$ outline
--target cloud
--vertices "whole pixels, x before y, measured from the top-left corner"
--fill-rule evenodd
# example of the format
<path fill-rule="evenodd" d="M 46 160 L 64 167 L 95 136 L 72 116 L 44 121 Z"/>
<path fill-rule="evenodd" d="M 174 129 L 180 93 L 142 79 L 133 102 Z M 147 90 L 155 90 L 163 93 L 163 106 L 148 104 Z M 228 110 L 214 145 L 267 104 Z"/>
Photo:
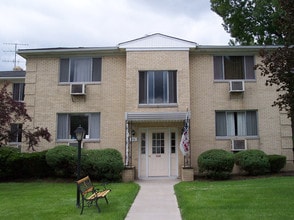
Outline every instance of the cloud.
<path fill-rule="evenodd" d="M 202 44 L 226 44 L 229 40 L 229 36 L 223 29 L 221 25 L 221 20 L 215 13 L 210 10 L 209 0 L 185 1 L 187 0 L 74 0 L 3 0 L 1 4 L 0 12 L 3 19 L 0 20 L 1 30 L 0 43 L 11 42 L 25 43 L 29 44 L 28 48 L 55 47 L 116 46 L 118 43 L 141 37 L 147 34 L 160 33 L 177 37 Z M 11 63 L 0 62 L 0 71 L 6 70 L 13 67 Z M 0 50 L 1 59 L 10 55 Z"/>

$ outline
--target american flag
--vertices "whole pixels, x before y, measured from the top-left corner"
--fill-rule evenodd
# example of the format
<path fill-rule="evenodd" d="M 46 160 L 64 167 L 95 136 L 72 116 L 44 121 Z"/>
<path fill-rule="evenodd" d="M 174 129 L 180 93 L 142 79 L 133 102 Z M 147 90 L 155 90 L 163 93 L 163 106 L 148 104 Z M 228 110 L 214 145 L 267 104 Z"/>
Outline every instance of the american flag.
<path fill-rule="evenodd" d="M 180 144 L 180 149 L 184 156 L 188 155 L 189 153 L 190 144 L 189 133 L 189 118 L 188 111 L 186 115 L 185 124 L 183 130 L 183 132 Z"/>

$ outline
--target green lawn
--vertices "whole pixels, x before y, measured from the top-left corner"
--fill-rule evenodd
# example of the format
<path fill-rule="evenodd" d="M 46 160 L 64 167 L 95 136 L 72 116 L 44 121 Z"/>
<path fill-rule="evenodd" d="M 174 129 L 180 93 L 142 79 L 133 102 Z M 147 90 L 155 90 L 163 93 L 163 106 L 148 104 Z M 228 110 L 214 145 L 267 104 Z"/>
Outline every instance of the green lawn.
<path fill-rule="evenodd" d="M 181 182 L 175 186 L 175 190 L 177 197 L 183 220 L 203 220 L 201 219 L 210 220 L 208 219 L 217 220 L 221 219 L 228 220 L 256 219 L 259 220 L 263 219 L 270 220 L 276 219 L 279 220 L 294 219 L 294 177 L 271 177 L 269 178 L 263 178 L 243 180 L 225 181 L 205 181 Z"/>
<path fill-rule="evenodd" d="M 66 219 L 70 220 L 77 219 L 100 219 L 123 220 L 127 214 L 139 189 L 139 185 L 135 183 L 112 183 L 108 186 L 113 190 L 108 195 L 109 205 L 106 204 L 105 200 L 99 200 L 99 205 L 101 209 L 101 213 L 98 213 L 95 206 L 84 208 L 84 213 L 80 216 L 80 209 L 76 207 L 76 187 L 75 183 L 35 181 L 36 182 L 14 182 L 0 183 L 0 219 L 11 220 L 9 219 L 30 220 L 41 220 L 45 219 L 60 220 Z"/>

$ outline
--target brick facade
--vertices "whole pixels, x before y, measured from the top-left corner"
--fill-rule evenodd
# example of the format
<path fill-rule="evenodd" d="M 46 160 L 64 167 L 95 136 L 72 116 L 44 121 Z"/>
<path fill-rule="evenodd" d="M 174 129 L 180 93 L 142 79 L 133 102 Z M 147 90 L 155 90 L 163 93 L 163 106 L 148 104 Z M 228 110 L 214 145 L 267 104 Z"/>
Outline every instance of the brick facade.
<path fill-rule="evenodd" d="M 191 155 L 191 165 L 197 173 L 197 156 L 208 149 L 217 148 L 231 150 L 231 138 L 216 138 L 215 117 L 216 111 L 225 110 L 256 110 L 258 114 L 258 138 L 248 138 L 247 143 L 248 149 L 259 149 L 269 154 L 281 154 L 287 156 L 288 168 L 293 169 L 293 155 L 291 139 L 291 128 L 290 121 L 284 113 L 280 113 L 277 108 L 271 106 L 277 95 L 275 88 L 265 86 L 265 78 L 256 70 L 256 80 L 245 81 L 245 92 L 236 94 L 229 93 L 229 85 L 227 81 L 219 82 L 214 80 L 213 58 L 214 54 L 228 55 L 242 55 L 247 54 L 254 55 L 255 63 L 259 63 L 258 48 L 250 51 L 245 48 L 230 50 L 229 46 L 222 49 L 210 47 L 204 52 L 195 48 L 180 48 L 171 48 L 175 45 L 169 45 L 165 48 L 158 47 L 154 50 L 148 45 L 141 44 L 139 49 L 112 48 L 108 50 L 93 48 L 90 52 L 81 50 L 49 51 L 41 53 L 37 51 L 24 51 L 19 53 L 27 59 L 25 101 L 29 114 L 33 117 L 32 126 L 48 127 L 53 139 L 52 143 L 42 142 L 37 150 L 45 150 L 60 144 L 68 144 L 57 140 L 57 113 L 87 113 L 100 112 L 100 139 L 95 141 L 89 140 L 84 140 L 84 147 L 90 149 L 117 148 L 125 158 L 125 147 L 126 143 L 125 134 L 126 112 L 146 113 L 167 112 L 171 113 L 184 112 L 188 109 L 191 115 L 190 127 Z M 102 57 L 102 78 L 100 83 L 86 83 L 86 96 L 78 97 L 70 96 L 70 84 L 59 83 L 59 63 L 61 57 L 77 56 Z M 149 70 L 177 70 L 177 104 L 162 106 L 158 105 L 148 106 L 139 105 L 139 72 Z M 140 132 L 145 129 L 160 128 L 171 128 L 176 131 L 177 146 L 179 143 L 184 120 L 158 122 L 151 120 L 132 122 L 131 127 L 136 133 L 137 140 L 132 143 L 131 165 L 135 167 L 135 174 L 140 173 Z M 180 175 L 184 161 L 181 152 L 177 149 L 177 159 L 178 175 Z M 177 43 L 182 40 L 171 38 L 173 42 Z M 191 42 L 182 41 L 184 46 L 186 44 L 190 46 Z"/>

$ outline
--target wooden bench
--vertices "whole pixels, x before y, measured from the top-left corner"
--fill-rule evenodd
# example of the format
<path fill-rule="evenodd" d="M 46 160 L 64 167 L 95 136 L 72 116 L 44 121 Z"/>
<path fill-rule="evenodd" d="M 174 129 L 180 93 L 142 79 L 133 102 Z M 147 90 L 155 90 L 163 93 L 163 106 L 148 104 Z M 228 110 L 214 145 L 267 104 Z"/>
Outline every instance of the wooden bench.
<path fill-rule="evenodd" d="M 76 182 L 78 186 L 79 191 L 82 197 L 82 204 L 81 215 L 83 212 L 84 206 L 86 205 L 89 207 L 94 204 L 92 203 L 94 202 L 99 212 L 101 211 L 98 205 L 98 200 L 104 198 L 107 204 L 108 204 L 107 194 L 111 191 L 111 189 L 107 189 L 106 186 L 106 184 L 104 184 L 104 189 L 102 190 L 96 189 L 93 185 L 89 177 L 90 176 L 87 176 L 81 179 Z"/>

